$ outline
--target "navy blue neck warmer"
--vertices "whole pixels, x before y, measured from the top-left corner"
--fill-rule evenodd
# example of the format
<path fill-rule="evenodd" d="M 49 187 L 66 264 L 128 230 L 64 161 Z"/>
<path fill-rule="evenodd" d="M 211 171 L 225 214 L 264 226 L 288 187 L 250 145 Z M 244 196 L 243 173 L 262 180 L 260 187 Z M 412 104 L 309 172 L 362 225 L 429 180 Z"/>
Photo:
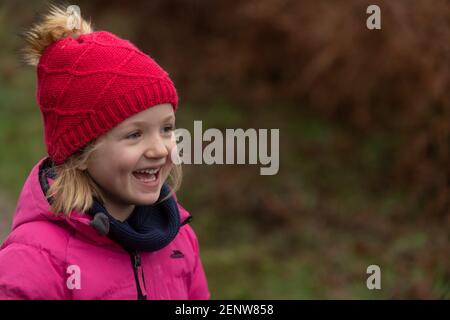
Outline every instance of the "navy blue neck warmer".
<path fill-rule="evenodd" d="M 127 249 L 142 251 L 156 251 L 161 249 L 167 245 L 174 239 L 178 232 L 180 227 L 180 216 L 177 204 L 173 196 L 161 202 L 160 201 L 171 192 L 169 188 L 165 183 L 161 189 L 159 200 L 154 205 L 136 206 L 129 218 L 122 222 L 111 216 L 103 205 L 96 199 L 88 213 L 94 217 L 92 225 L 101 233 L 106 233 L 112 239 Z M 109 229 L 102 227 L 109 222 Z"/>
<path fill-rule="evenodd" d="M 160 195 L 158 200 L 154 205 L 136 206 L 129 218 L 123 222 L 118 220 L 111 216 L 103 205 L 98 200 L 94 198 L 94 204 L 87 213 L 94 217 L 90 224 L 101 233 L 109 237 L 128 251 L 132 250 L 145 251 L 157 251 L 168 245 L 176 236 L 180 227 L 180 216 L 177 204 L 173 196 L 161 202 L 161 200 L 169 194 L 170 190 L 168 186 L 164 184 L 161 189 Z M 49 187 L 47 177 L 54 179 L 56 176 L 51 162 L 48 157 L 42 164 L 39 171 L 39 180 L 45 195 Z M 52 204 L 52 198 L 47 200 Z"/>

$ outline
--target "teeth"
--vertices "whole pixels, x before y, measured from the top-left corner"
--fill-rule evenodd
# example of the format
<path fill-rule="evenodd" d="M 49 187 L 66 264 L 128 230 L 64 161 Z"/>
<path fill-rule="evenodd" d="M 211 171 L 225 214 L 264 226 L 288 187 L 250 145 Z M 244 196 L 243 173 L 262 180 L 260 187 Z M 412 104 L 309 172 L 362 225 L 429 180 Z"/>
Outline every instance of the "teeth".
<path fill-rule="evenodd" d="M 136 172 L 140 173 L 155 174 L 161 169 L 159 168 L 155 169 L 148 169 L 136 171 Z"/>

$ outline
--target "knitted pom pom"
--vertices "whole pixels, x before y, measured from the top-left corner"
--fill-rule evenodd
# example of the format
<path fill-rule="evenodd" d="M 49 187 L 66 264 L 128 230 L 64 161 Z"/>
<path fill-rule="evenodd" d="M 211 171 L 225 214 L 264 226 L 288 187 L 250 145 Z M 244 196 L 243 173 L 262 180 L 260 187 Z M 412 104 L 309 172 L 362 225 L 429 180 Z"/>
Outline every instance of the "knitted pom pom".
<path fill-rule="evenodd" d="M 23 57 L 25 62 L 36 67 L 44 50 L 52 43 L 60 39 L 70 36 L 76 39 L 79 35 L 93 32 L 90 22 L 88 22 L 81 18 L 76 6 L 73 6 L 66 8 L 51 5 L 47 14 L 44 15 L 41 21 L 33 25 L 30 30 L 24 33 L 24 38 L 26 45 L 23 50 Z"/>

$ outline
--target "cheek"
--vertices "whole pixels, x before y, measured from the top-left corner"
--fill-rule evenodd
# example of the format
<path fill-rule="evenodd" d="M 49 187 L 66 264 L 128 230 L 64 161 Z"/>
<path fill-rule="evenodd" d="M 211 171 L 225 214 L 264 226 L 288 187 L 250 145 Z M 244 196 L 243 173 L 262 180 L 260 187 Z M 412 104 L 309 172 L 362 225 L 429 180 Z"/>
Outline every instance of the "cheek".
<path fill-rule="evenodd" d="M 178 148 L 174 137 L 173 140 L 170 140 L 167 145 L 168 154 L 168 158 L 167 161 L 172 163 L 173 165 L 173 160 L 176 161 L 178 160 Z M 173 154 L 174 158 L 172 160 L 172 156 Z"/>
<path fill-rule="evenodd" d="M 161 177 L 161 181 L 164 182 L 167 178 L 173 166 L 173 163 L 171 157 L 171 152 L 174 146 L 167 144 L 166 147 L 168 151 L 168 155 L 166 156 L 165 163 L 163 167 L 163 169 Z"/>
<path fill-rule="evenodd" d="M 106 188 L 110 188 L 114 185 L 116 178 L 118 175 L 118 169 L 113 166 L 109 163 L 105 162 L 100 162 L 95 164 L 89 168 L 89 173 L 92 177 L 101 187 Z"/>
<path fill-rule="evenodd" d="M 174 165 L 170 162 L 169 162 L 165 165 L 163 174 L 161 178 L 162 178 L 161 181 L 164 182 L 168 177 L 173 166 Z"/>
<path fill-rule="evenodd" d="M 96 159 L 95 163 L 91 164 L 88 169 L 91 175 L 102 187 L 111 188 L 115 188 L 115 186 L 119 184 L 123 185 L 129 177 L 129 176 L 134 164 L 133 160 L 125 156 L 130 154 L 124 153 L 111 153 L 107 155 L 106 154 L 100 159 Z"/>

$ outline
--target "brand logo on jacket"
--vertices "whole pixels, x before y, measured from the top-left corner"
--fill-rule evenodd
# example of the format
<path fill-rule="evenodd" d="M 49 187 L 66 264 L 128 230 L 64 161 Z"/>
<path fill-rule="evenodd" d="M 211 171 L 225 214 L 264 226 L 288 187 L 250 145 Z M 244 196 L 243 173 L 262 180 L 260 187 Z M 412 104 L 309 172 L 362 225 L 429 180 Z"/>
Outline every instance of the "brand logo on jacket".
<path fill-rule="evenodd" d="M 173 250 L 173 252 L 170 257 L 173 258 L 184 258 L 184 254 L 181 251 L 177 250 Z"/>

